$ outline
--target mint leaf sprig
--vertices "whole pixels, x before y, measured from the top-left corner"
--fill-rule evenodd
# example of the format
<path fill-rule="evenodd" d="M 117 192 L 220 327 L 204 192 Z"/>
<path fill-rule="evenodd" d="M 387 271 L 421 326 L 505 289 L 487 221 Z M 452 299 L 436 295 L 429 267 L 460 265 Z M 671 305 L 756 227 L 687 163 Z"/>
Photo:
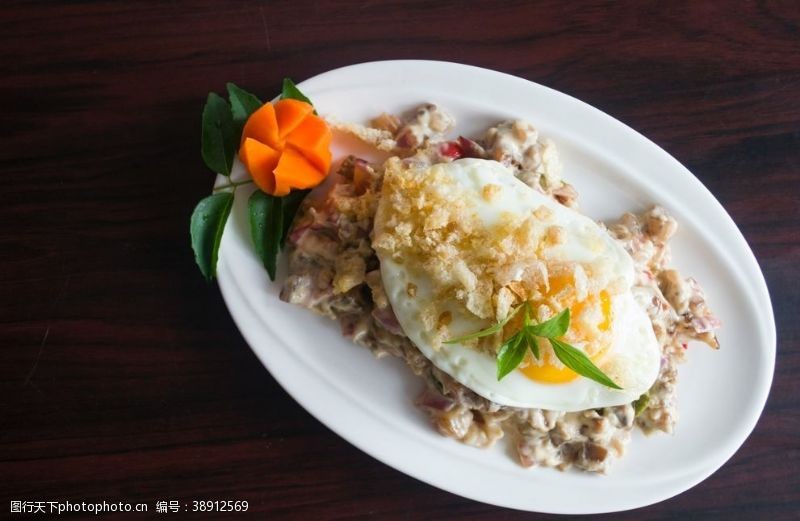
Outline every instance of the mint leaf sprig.
<path fill-rule="evenodd" d="M 226 177 L 228 182 L 215 188 L 213 194 L 201 200 L 194 209 L 190 222 L 190 235 L 196 263 L 204 277 L 210 281 L 215 277 L 220 244 L 227 220 L 230 215 L 237 187 L 246 184 L 251 184 L 253 180 L 237 181 L 231 180 L 233 162 L 237 152 L 243 127 L 249 116 L 264 104 L 259 98 L 232 83 L 226 83 L 229 101 L 214 93 L 209 93 L 202 117 L 201 154 L 204 162 L 209 169 Z M 289 229 L 302 201 L 311 190 L 296 190 L 283 197 L 278 197 L 256 190 L 249 199 L 248 206 L 251 239 L 256 253 L 264 266 L 271 280 L 275 280 L 278 251 L 284 247 Z M 284 78 L 280 99 L 296 99 L 313 105 L 289 78 Z"/>
<path fill-rule="evenodd" d="M 585 353 L 573 346 L 559 339 L 567 332 L 570 322 L 570 311 L 568 307 L 549 320 L 539 323 L 533 323 L 529 302 L 525 302 L 512 311 L 505 319 L 481 331 L 445 341 L 445 343 L 458 343 L 495 334 L 502 331 L 506 324 L 521 311 L 525 312 L 522 327 L 502 344 L 497 354 L 497 380 L 501 380 L 519 366 L 529 348 L 536 360 L 541 358 L 540 348 L 537 338 L 544 338 L 548 339 L 557 358 L 567 367 L 580 375 L 611 388 L 621 390 L 622 388 L 598 368 Z"/>

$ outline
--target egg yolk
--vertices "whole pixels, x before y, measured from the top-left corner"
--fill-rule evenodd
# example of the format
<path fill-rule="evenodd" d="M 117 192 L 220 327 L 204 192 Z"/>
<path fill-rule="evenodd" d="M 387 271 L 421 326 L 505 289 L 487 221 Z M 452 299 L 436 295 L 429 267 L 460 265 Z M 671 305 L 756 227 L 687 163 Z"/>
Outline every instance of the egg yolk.
<path fill-rule="evenodd" d="M 582 342 L 588 347 L 585 354 L 596 364 L 603 358 L 609 346 L 606 333 L 610 329 L 612 320 L 611 305 L 611 299 L 607 291 L 603 290 L 596 294 L 589 295 L 585 300 L 559 303 L 565 307 L 569 307 L 571 318 L 570 329 L 563 340 L 570 343 Z M 569 382 L 580 376 L 570 369 L 563 366 L 557 359 L 551 349 L 543 349 L 548 340 L 539 339 L 540 345 L 541 359 L 536 361 L 529 354 L 529 363 L 519 369 L 529 378 L 539 382 L 555 384 Z M 549 279 L 549 289 L 545 295 L 545 299 L 557 296 L 574 283 L 571 276 L 559 276 Z M 599 309 L 600 319 L 596 324 L 596 329 L 590 324 L 588 330 L 575 320 L 585 311 L 592 309 Z M 544 302 L 531 302 L 533 309 Z"/>

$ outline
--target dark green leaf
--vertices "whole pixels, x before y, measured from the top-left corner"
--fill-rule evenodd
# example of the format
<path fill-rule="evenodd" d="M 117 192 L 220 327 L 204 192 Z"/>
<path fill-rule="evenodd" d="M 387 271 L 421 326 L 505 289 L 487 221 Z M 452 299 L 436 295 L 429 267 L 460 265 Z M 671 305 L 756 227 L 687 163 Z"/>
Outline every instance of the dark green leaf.
<path fill-rule="evenodd" d="M 283 82 L 282 89 L 281 99 L 293 99 L 305 102 L 313 105 L 310 99 L 301 92 L 290 78 L 284 78 Z"/>
<path fill-rule="evenodd" d="M 540 360 L 540 350 L 538 342 L 535 336 L 530 333 L 530 332 L 526 330 L 525 335 L 527 343 L 535 359 Z"/>
<path fill-rule="evenodd" d="M 538 360 L 540 357 L 540 350 L 538 342 L 534 334 L 531 332 L 530 327 L 532 325 L 530 317 L 530 308 L 526 303 L 526 307 L 524 319 L 524 326 L 522 330 L 526 341 L 534 357 Z"/>
<path fill-rule="evenodd" d="M 254 95 L 244 90 L 232 83 L 227 83 L 226 86 L 228 92 L 235 129 L 237 136 L 241 136 L 242 129 L 249 116 L 264 104 Z"/>
<path fill-rule="evenodd" d="M 283 213 L 283 226 L 280 241 L 280 247 L 283 248 L 287 239 L 289 229 L 293 222 L 295 216 L 302 202 L 311 190 L 293 190 L 287 195 L 283 197 L 282 207 Z"/>
<path fill-rule="evenodd" d="M 202 117 L 201 152 L 205 164 L 213 171 L 226 176 L 230 175 L 234 156 L 236 152 L 238 137 L 236 133 L 230 106 L 223 98 L 212 92 L 208 96 Z"/>
<path fill-rule="evenodd" d="M 635 416 L 638 416 L 648 407 L 650 398 L 649 393 L 645 392 L 636 400 L 632 404 L 634 408 Z"/>
<path fill-rule="evenodd" d="M 207 280 L 215 278 L 219 246 L 227 219 L 231 211 L 234 198 L 232 193 L 224 192 L 209 196 L 200 201 L 195 208 L 191 217 L 190 226 L 191 241 L 196 263 Z"/>
<path fill-rule="evenodd" d="M 570 321 L 570 311 L 568 307 L 561 312 L 547 321 L 537 324 L 528 326 L 529 330 L 536 336 L 547 338 L 553 338 L 563 336 L 568 329 Z"/>
<path fill-rule="evenodd" d="M 275 280 L 277 261 L 277 257 L 283 225 L 282 199 L 265 193 L 257 189 L 251 196 L 248 203 L 251 238 L 256 252 L 266 269 L 271 280 Z"/>
<path fill-rule="evenodd" d="M 518 333 L 507 340 L 501 347 L 497 355 L 497 377 L 498 381 L 502 379 L 519 366 L 523 359 L 527 348 L 527 345 L 522 335 Z"/>
<path fill-rule="evenodd" d="M 623 389 L 607 376 L 580 350 L 568 344 L 552 338 L 551 337 L 550 342 L 557 357 L 564 365 L 581 375 L 608 387 L 616 389 Z"/>
<path fill-rule="evenodd" d="M 525 305 L 525 304 L 519 306 L 507 316 L 504 320 L 493 325 L 488 328 L 466 335 L 445 341 L 444 343 L 450 344 L 451 343 L 461 343 L 470 340 L 491 335 L 501 331 L 504 327 Z"/>

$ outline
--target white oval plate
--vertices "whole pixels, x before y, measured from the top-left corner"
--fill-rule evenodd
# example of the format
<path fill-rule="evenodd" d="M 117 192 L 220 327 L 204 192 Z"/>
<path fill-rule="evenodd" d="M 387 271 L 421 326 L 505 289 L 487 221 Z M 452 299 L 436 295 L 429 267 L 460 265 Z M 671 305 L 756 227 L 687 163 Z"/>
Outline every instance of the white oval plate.
<path fill-rule="evenodd" d="M 413 477 L 450 492 L 482 502 L 523 510 L 554 513 L 601 513 L 642 507 L 671 497 L 702 481 L 732 456 L 754 427 L 770 390 L 775 354 L 775 325 L 766 284 L 751 250 L 725 210 L 690 172 L 658 146 L 610 116 L 571 97 L 523 79 L 488 70 L 452 63 L 425 61 L 390 61 L 354 65 L 322 74 L 300 84 L 322 114 L 343 121 L 363 122 L 382 112 L 398 112 L 429 100 L 451 111 L 458 119 L 457 134 L 478 135 L 489 125 L 509 117 L 529 120 L 556 143 L 564 164 L 564 177 L 576 186 L 582 211 L 594 219 L 613 220 L 626 211 L 639 211 L 655 203 L 664 206 L 681 224 L 673 245 L 674 266 L 698 279 L 705 289 L 710 304 L 724 323 L 719 338 L 723 349 L 716 352 L 700 344 L 691 346 L 687 362 L 680 369 L 678 410 L 680 417 L 675 434 L 646 437 L 636 432 L 624 457 L 604 476 L 520 466 L 504 440 L 488 451 L 472 448 L 440 436 L 412 403 L 423 384 L 398 359 L 376 359 L 366 350 L 342 338 L 336 323 L 278 300 L 279 283 L 271 283 L 252 250 L 248 234 L 245 193 L 239 193 L 222 242 L 218 272 L 219 285 L 227 305 L 242 334 L 271 374 L 305 409 L 346 440 L 377 459 Z M 333 150 L 338 157 L 353 149 L 354 141 L 337 136 Z"/>

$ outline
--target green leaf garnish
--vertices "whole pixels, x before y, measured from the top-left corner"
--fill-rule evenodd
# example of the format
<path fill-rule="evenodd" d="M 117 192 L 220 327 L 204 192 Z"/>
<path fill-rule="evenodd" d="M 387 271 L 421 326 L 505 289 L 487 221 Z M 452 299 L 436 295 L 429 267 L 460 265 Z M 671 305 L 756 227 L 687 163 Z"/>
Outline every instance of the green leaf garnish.
<path fill-rule="evenodd" d="M 289 78 L 284 78 L 283 82 L 282 87 L 281 99 L 293 99 L 301 101 L 308 103 L 313 106 L 310 99 L 303 94 L 297 87 L 293 81 Z"/>
<path fill-rule="evenodd" d="M 564 365 L 581 375 L 608 387 L 620 390 L 623 389 L 607 376 L 580 350 L 564 342 L 551 337 L 550 342 L 557 357 Z"/>
<path fill-rule="evenodd" d="M 527 350 L 527 344 L 522 333 L 517 333 L 506 341 L 501 347 L 497 355 L 497 379 L 498 381 L 505 377 L 521 363 Z"/>
<path fill-rule="evenodd" d="M 537 324 L 528 326 L 531 332 L 536 336 L 547 338 L 559 337 L 564 335 L 568 329 L 570 321 L 570 311 L 568 307 L 558 314 L 544 322 Z"/>
<path fill-rule="evenodd" d="M 236 135 L 240 136 L 244 125 L 250 115 L 263 105 L 260 99 L 254 95 L 244 90 L 232 83 L 227 83 L 226 87 L 229 97 L 232 116 L 235 128 Z"/>
<path fill-rule="evenodd" d="M 234 182 L 230 177 L 243 127 L 249 117 L 264 104 L 259 98 L 232 83 L 226 83 L 230 103 L 215 93 L 209 93 L 202 115 L 201 154 L 206 165 L 213 171 L 229 178 L 226 185 L 216 187 L 215 191 L 229 189 L 233 191 L 219 192 L 200 201 L 192 215 L 190 226 L 191 240 L 196 262 L 204 276 L 209 280 L 215 277 L 219 247 L 224 227 L 232 209 L 236 189 L 239 185 L 252 183 L 252 180 Z M 264 265 L 271 280 L 275 280 L 278 251 L 285 245 L 290 227 L 303 200 L 311 190 L 295 190 L 283 197 L 274 197 L 256 189 L 248 201 L 249 220 L 251 237 L 256 253 Z M 311 104 L 310 100 L 302 93 L 290 79 L 284 78 L 281 99 L 296 99 Z"/>
<path fill-rule="evenodd" d="M 234 198 L 232 193 L 224 192 L 209 196 L 200 201 L 195 208 L 190 220 L 190 235 L 196 263 L 207 280 L 215 278 L 218 252 L 224 228 L 232 207 Z"/>
<path fill-rule="evenodd" d="M 251 196 L 248 202 L 249 219 L 251 238 L 257 255 L 262 262 L 271 280 L 275 280 L 277 261 L 277 256 L 283 231 L 283 203 L 282 198 L 273 196 L 256 189 Z"/>
<path fill-rule="evenodd" d="M 282 250 L 285 245 L 288 236 L 288 232 L 293 222 L 295 216 L 302 202 L 311 190 L 307 189 L 308 190 L 293 190 L 287 195 L 283 197 L 282 208 L 282 214 L 283 226 L 280 238 L 280 247 Z"/>
<path fill-rule="evenodd" d="M 580 375 L 612 388 L 623 389 L 607 376 L 580 350 L 556 338 L 565 334 L 569 328 L 570 318 L 569 307 L 550 319 L 539 324 L 533 324 L 530 315 L 530 305 L 526 302 L 519 306 L 502 321 L 481 331 L 446 341 L 445 343 L 456 343 L 490 335 L 501 331 L 511 318 L 524 308 L 524 317 L 523 326 L 512 336 L 504 342 L 497 354 L 497 375 L 498 381 L 507 375 L 521 363 L 528 348 L 536 359 L 540 359 L 540 348 L 537 337 L 548 338 L 557 358 L 566 366 Z"/>
<path fill-rule="evenodd" d="M 257 255 L 265 267 L 271 280 L 275 280 L 278 252 L 285 244 L 290 226 L 300 205 L 310 190 L 294 191 L 284 197 L 276 197 L 257 190 L 251 196 L 248 203 L 249 218 L 251 237 Z"/>
<path fill-rule="evenodd" d="M 529 347 L 535 359 L 540 360 L 540 350 L 538 342 L 535 336 L 525 329 L 524 333 L 528 347 Z"/>
<path fill-rule="evenodd" d="M 530 311 L 526 301 L 526 307 L 527 307 L 524 319 L 524 326 L 522 330 L 528 345 L 534 357 L 538 360 L 540 357 L 540 350 L 538 342 L 531 329 L 532 325 L 530 317 Z"/>
<path fill-rule="evenodd" d="M 205 163 L 212 171 L 226 176 L 230 176 L 232 166 L 239 138 L 236 131 L 230 106 L 222 97 L 212 92 L 208 96 L 202 115 L 201 154 Z"/>
<path fill-rule="evenodd" d="M 525 304 L 519 306 L 514 310 L 503 320 L 487 328 L 474 333 L 451 339 L 444 341 L 445 344 L 460 343 L 470 340 L 487 336 L 492 335 L 502 330 L 507 323 L 524 307 L 527 305 Z"/>

